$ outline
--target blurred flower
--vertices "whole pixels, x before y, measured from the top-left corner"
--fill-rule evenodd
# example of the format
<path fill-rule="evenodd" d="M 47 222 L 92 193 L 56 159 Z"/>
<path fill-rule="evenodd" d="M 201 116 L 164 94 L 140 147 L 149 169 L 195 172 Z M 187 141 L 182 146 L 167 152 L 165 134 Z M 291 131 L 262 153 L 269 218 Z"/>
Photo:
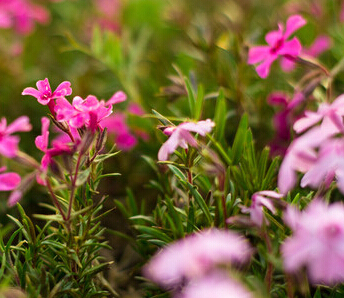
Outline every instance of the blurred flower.
<path fill-rule="evenodd" d="M 284 217 L 285 222 L 292 228 L 293 235 L 284 242 L 281 248 L 285 270 L 292 273 L 306 266 L 311 283 L 322 283 L 332 285 L 335 283 L 344 281 L 344 206 L 340 203 L 335 203 L 329 206 L 318 198 L 309 204 L 305 211 L 300 212 L 293 207 L 289 207 Z"/>
<path fill-rule="evenodd" d="M 220 271 L 217 271 L 210 274 L 199 279 L 194 280 L 187 285 L 181 294 L 176 296 L 178 298 L 207 298 L 211 297 L 220 298 L 252 298 L 252 294 L 239 282 L 231 278 L 225 273 Z"/>
<path fill-rule="evenodd" d="M 305 116 L 301 118 L 295 122 L 293 127 L 296 132 L 300 133 L 306 130 L 323 119 L 322 123 L 323 129 L 330 130 L 334 130 L 334 132 L 340 132 L 344 133 L 343 117 L 344 115 L 344 95 L 340 95 L 332 104 L 322 103 L 319 107 L 317 112 L 309 111 L 305 111 Z"/>
<path fill-rule="evenodd" d="M 36 22 L 43 24 L 48 23 L 50 19 L 50 15 L 47 9 L 42 6 L 34 4 L 27 0 L 8 0 L 4 1 L 0 1 L 0 28 L 8 28 L 12 27 L 19 33 L 25 35 L 30 34 L 33 30 Z"/>
<path fill-rule="evenodd" d="M 288 41 L 289 36 L 301 27 L 305 25 L 306 23 L 305 19 L 299 15 L 293 15 L 288 18 L 286 25 L 286 29 L 284 32 L 284 28 L 282 24 L 278 24 L 279 30 L 270 32 L 264 37 L 269 46 L 258 46 L 250 48 L 248 55 L 248 64 L 255 64 L 260 63 L 256 68 L 257 73 L 261 78 L 265 78 L 269 75 L 270 69 L 271 64 L 280 56 L 286 57 L 290 59 L 295 59 L 300 53 L 302 48 L 299 40 L 295 37 Z"/>
<path fill-rule="evenodd" d="M 289 147 L 283 160 L 279 170 L 278 177 L 278 188 L 281 193 L 285 194 L 294 187 L 297 179 L 296 171 L 304 173 L 311 169 L 315 162 L 317 157 L 317 153 L 315 149 L 322 143 L 326 141 L 331 135 L 334 131 L 328 131 L 321 128 L 323 127 L 314 127 L 303 135 L 293 141 Z"/>
<path fill-rule="evenodd" d="M 249 213 L 252 222 L 259 227 L 261 227 L 265 221 L 266 225 L 269 222 L 266 222 L 263 213 L 263 207 L 265 207 L 271 211 L 273 213 L 277 212 L 276 211 L 276 210 L 273 203 L 273 199 L 279 199 L 283 197 L 283 194 L 280 194 L 274 191 L 264 190 L 266 191 L 260 191 L 253 194 L 251 198 L 252 202 L 250 207 L 241 207 L 241 211 L 245 213 Z"/>
<path fill-rule="evenodd" d="M 7 126 L 7 122 L 5 118 L 2 118 L 0 122 L 0 154 L 1 154 L 9 158 L 12 158 L 16 156 L 18 149 L 19 137 L 10 135 L 13 133 L 20 131 L 30 131 L 32 127 L 27 116 L 22 116 L 17 119 L 11 124 Z"/>
<path fill-rule="evenodd" d="M 324 35 L 319 35 L 315 40 L 312 45 L 308 48 L 302 49 L 300 56 L 312 57 L 315 58 L 317 57 L 325 51 L 329 49 L 331 45 L 331 40 L 328 36 Z M 292 71 L 295 67 L 295 63 L 291 60 L 287 58 L 283 57 L 281 61 L 281 65 L 282 69 L 286 72 Z"/>
<path fill-rule="evenodd" d="M 233 232 L 224 230 L 210 229 L 199 233 L 190 235 L 183 239 L 171 244 L 164 248 L 150 260 L 150 262 L 144 267 L 143 272 L 145 276 L 167 289 L 180 285 L 183 281 L 188 280 L 202 276 L 207 272 L 216 266 L 222 264 L 242 264 L 248 262 L 251 256 L 252 250 L 247 240 L 243 237 Z"/>
<path fill-rule="evenodd" d="M 6 167 L 0 167 L 0 191 L 7 191 L 12 190 L 18 186 L 21 180 L 21 178 L 17 173 L 11 172 L 4 173 L 2 172 L 6 171 Z"/>
<path fill-rule="evenodd" d="M 106 118 L 101 121 L 100 124 L 102 127 L 106 127 L 109 135 L 113 135 L 116 139 L 114 140 L 116 144 L 120 150 L 127 151 L 133 148 L 137 144 L 137 140 L 134 135 L 131 134 L 128 126 L 126 123 L 126 117 L 124 113 L 117 112 L 117 113 Z"/>
<path fill-rule="evenodd" d="M 203 136 L 210 132 L 215 125 L 216 124 L 209 119 L 201 121 L 196 123 L 190 122 L 186 122 L 182 123 L 177 126 L 172 126 L 168 127 L 163 130 L 164 134 L 170 136 L 168 140 L 163 144 L 158 153 L 158 158 L 160 161 L 164 161 L 168 159 L 168 155 L 173 153 L 179 146 L 185 149 L 188 149 L 188 144 L 194 147 L 197 147 L 197 142 L 195 138 L 189 132 L 194 132 L 199 134 Z"/>

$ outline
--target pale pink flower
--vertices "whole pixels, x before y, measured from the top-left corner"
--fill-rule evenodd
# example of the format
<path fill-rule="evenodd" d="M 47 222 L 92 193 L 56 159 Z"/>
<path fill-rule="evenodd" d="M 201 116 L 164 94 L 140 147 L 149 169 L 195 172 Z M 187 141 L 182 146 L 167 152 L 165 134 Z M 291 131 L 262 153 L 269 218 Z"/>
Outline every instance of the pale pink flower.
<path fill-rule="evenodd" d="M 6 167 L 1 167 L 0 170 L 0 191 L 7 191 L 15 189 L 19 184 L 21 182 L 21 178 L 17 173 L 11 172 L 4 173 L 2 172 L 6 171 Z"/>
<path fill-rule="evenodd" d="M 20 140 L 18 136 L 12 136 L 12 133 L 20 131 L 27 132 L 25 131 L 30 131 L 32 127 L 27 116 L 22 116 L 17 119 L 11 124 L 7 126 L 7 122 L 5 118 L 2 118 L 0 122 L 0 154 L 1 154 L 9 158 L 13 158 L 17 155 L 19 140 Z"/>
<path fill-rule="evenodd" d="M 257 73 L 261 78 L 265 78 L 269 75 L 270 69 L 271 64 L 280 56 L 286 57 L 292 59 L 294 59 L 300 54 L 302 47 L 299 41 L 296 37 L 288 41 L 288 38 L 297 30 L 306 24 L 306 20 L 302 16 L 298 15 L 294 15 L 289 17 L 287 21 L 285 31 L 282 24 L 278 24 L 279 30 L 270 32 L 264 37 L 269 46 L 258 46 L 250 48 L 248 55 L 248 64 L 259 64 L 256 68 Z"/>
<path fill-rule="evenodd" d="M 253 194 L 251 198 L 251 206 L 249 207 L 241 207 L 241 211 L 245 213 L 249 213 L 252 222 L 260 228 L 263 224 L 264 221 L 267 225 L 269 223 L 265 220 L 264 215 L 263 207 L 265 207 L 271 211 L 274 215 L 276 212 L 276 210 L 274 206 L 273 199 L 279 199 L 283 197 L 283 194 L 280 194 L 274 191 L 264 190 L 266 191 L 260 191 Z"/>
<path fill-rule="evenodd" d="M 67 81 L 62 82 L 56 89 L 53 93 L 52 91 L 49 82 L 47 78 L 43 79 L 45 80 L 40 80 L 36 83 L 37 89 L 35 89 L 31 87 L 25 88 L 22 93 L 22 95 L 30 95 L 36 98 L 37 98 L 38 102 L 43 105 L 48 105 L 51 100 L 71 95 L 72 91 L 71 87 L 71 83 Z"/>
<path fill-rule="evenodd" d="M 313 43 L 309 48 L 304 48 L 301 52 L 299 57 L 303 56 L 306 58 L 310 57 L 311 58 L 316 58 L 331 47 L 331 40 L 328 36 L 324 35 L 320 35 L 315 39 Z M 292 71 L 295 67 L 295 63 L 291 60 L 287 58 L 282 58 L 281 63 L 281 68 L 286 72 Z"/>
<path fill-rule="evenodd" d="M 297 176 L 296 172 L 300 172 L 304 173 L 311 169 L 315 163 L 317 159 L 317 155 L 316 148 L 325 141 L 333 134 L 332 130 L 328 131 L 318 126 L 313 128 L 292 142 L 287 151 L 279 170 L 278 177 L 278 188 L 281 193 L 285 194 L 294 187 L 295 183 L 296 185 Z"/>
<path fill-rule="evenodd" d="M 300 186 L 303 187 L 310 186 L 314 188 L 318 188 L 322 185 L 328 188 L 335 177 L 336 179 L 337 185 L 340 191 L 344 193 L 344 139 L 331 139 L 321 144 L 320 148 L 319 148 L 317 157 L 313 165 L 305 174 L 301 180 Z"/>
<path fill-rule="evenodd" d="M 198 146 L 196 139 L 192 136 L 190 132 L 194 132 L 202 136 L 204 136 L 211 131 L 216 124 L 209 119 L 201 121 L 196 123 L 192 122 L 186 122 L 182 123 L 177 126 L 171 126 L 164 129 L 163 133 L 171 137 L 162 145 L 158 153 L 158 158 L 161 162 L 167 160 L 169 155 L 171 154 L 179 147 L 186 149 L 188 148 L 188 144 L 194 147 Z"/>
<path fill-rule="evenodd" d="M 343 117 L 344 115 L 344 95 L 340 95 L 332 104 L 322 103 L 319 107 L 317 112 L 309 111 L 305 111 L 305 116 L 301 118 L 295 122 L 293 128 L 297 133 L 301 133 L 322 120 L 323 129 L 329 130 L 333 130 L 333 133 L 340 132 L 344 133 Z"/>
<path fill-rule="evenodd" d="M 252 250 L 247 240 L 243 237 L 233 232 L 225 230 L 210 229 L 197 234 L 193 234 L 187 237 L 169 245 L 156 254 L 144 268 L 143 271 L 145 276 L 165 288 L 171 288 L 177 286 L 186 280 L 190 280 L 202 276 L 210 270 L 221 264 L 243 264 L 249 261 Z"/>
<path fill-rule="evenodd" d="M 174 296 L 177 298 L 207 298 L 211 297 L 218 298 L 253 298 L 252 294 L 239 282 L 231 278 L 224 272 L 216 271 L 199 279 L 193 280 L 185 287 L 180 295 Z"/>
<path fill-rule="evenodd" d="M 340 203 L 336 203 L 329 205 L 319 199 L 315 199 L 302 213 L 290 206 L 284 217 L 286 223 L 292 228 L 293 234 L 291 237 L 286 239 L 281 248 L 282 254 L 284 261 L 284 266 L 286 271 L 292 273 L 296 272 L 306 266 L 310 281 L 313 283 L 321 283 L 331 285 L 338 282 L 344 282 L 344 206 Z"/>

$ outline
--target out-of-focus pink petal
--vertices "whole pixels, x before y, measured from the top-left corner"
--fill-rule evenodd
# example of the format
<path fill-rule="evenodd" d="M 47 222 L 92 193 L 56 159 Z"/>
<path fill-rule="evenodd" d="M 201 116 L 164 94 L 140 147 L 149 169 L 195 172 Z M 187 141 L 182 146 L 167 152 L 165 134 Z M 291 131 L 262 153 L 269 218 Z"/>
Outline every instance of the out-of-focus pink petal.
<path fill-rule="evenodd" d="M 115 93 L 106 103 L 108 105 L 115 104 L 125 101 L 127 98 L 126 94 L 122 91 L 119 91 Z"/>
<path fill-rule="evenodd" d="M 183 129 L 189 131 L 195 132 L 203 136 L 212 131 L 212 130 L 215 125 L 215 123 L 209 119 L 205 120 L 203 120 L 196 123 L 197 122 L 189 122 L 181 123 L 178 127 L 178 128 Z"/>
<path fill-rule="evenodd" d="M 328 36 L 324 35 L 321 35 L 317 37 L 313 43 L 308 49 L 304 51 L 304 54 L 308 55 L 312 57 L 317 57 L 322 53 L 327 50 L 331 47 L 331 40 Z"/>
<path fill-rule="evenodd" d="M 249 49 L 248 58 L 248 64 L 255 64 L 260 62 L 264 60 L 268 57 L 270 49 L 270 47 L 266 46 L 256 46 Z"/>
<path fill-rule="evenodd" d="M 48 132 L 50 122 L 48 118 L 46 117 L 42 117 L 41 121 L 42 125 L 42 135 L 36 137 L 35 142 L 36 147 L 40 150 L 44 152 L 46 152 L 46 151 L 48 147 L 49 131 Z"/>
<path fill-rule="evenodd" d="M 136 146 L 137 142 L 137 139 L 132 134 L 128 133 L 123 133 L 125 134 L 119 134 L 116 138 L 115 142 L 119 149 L 125 151 L 131 150 L 132 148 Z"/>
<path fill-rule="evenodd" d="M 305 117 L 303 117 L 299 119 L 294 123 L 293 128 L 296 131 L 294 132 L 300 133 L 306 130 L 312 126 L 317 123 L 322 119 L 322 115 L 320 115 L 314 112 L 308 111 L 305 112 Z"/>
<path fill-rule="evenodd" d="M 23 193 L 19 190 L 14 190 L 10 195 L 9 199 L 8 200 L 8 205 L 9 207 L 13 207 L 17 202 L 19 202 L 23 195 Z"/>
<path fill-rule="evenodd" d="M 307 23 L 305 19 L 300 15 L 294 15 L 289 17 L 286 23 L 286 28 L 284 36 L 285 40 L 286 39 L 293 33 L 303 26 Z"/>
<path fill-rule="evenodd" d="M 300 42 L 295 36 L 292 40 L 288 41 L 285 42 L 283 46 L 278 52 L 279 55 L 288 55 L 292 57 L 296 57 L 297 56 L 301 53 L 302 47 Z"/>
<path fill-rule="evenodd" d="M 21 181 L 21 177 L 16 173 L 12 172 L 7 172 L 9 173 L 4 173 L 0 174 L 0 191 L 7 191 L 12 190 L 18 186 Z"/>
<path fill-rule="evenodd" d="M 22 116 L 18 118 L 8 126 L 6 130 L 6 134 L 11 134 L 15 132 L 21 131 L 26 132 L 26 131 L 30 131 L 32 128 L 31 124 L 29 122 L 29 117 L 25 116 Z"/>
<path fill-rule="evenodd" d="M 294 70 L 295 66 L 295 62 L 290 59 L 286 57 L 282 57 L 280 61 L 280 63 L 281 67 L 284 72 L 292 72 L 290 71 Z"/>
<path fill-rule="evenodd" d="M 269 46 L 275 47 L 274 46 L 277 42 L 283 38 L 283 28 L 278 29 L 280 30 L 272 31 L 266 34 L 265 38 L 266 42 L 270 45 Z"/>
<path fill-rule="evenodd" d="M 158 160 L 160 161 L 164 161 L 168 160 L 168 156 L 174 152 L 178 147 L 180 143 L 180 132 L 178 131 L 174 133 L 169 137 L 169 138 L 161 147 L 158 153 Z"/>
<path fill-rule="evenodd" d="M 12 158 L 16 156 L 17 154 L 19 141 L 19 137 L 15 136 L 7 136 L 1 140 L 0 145 L 0 154 L 6 156 L 4 157 Z"/>
<path fill-rule="evenodd" d="M 266 60 L 256 67 L 257 74 L 262 78 L 266 78 L 269 74 L 271 65 L 278 57 L 277 55 L 270 55 Z"/>
<path fill-rule="evenodd" d="M 23 90 L 22 95 L 29 95 L 34 97 L 38 99 L 39 99 L 39 98 L 41 94 L 42 93 L 38 90 L 32 87 L 28 87 Z"/>

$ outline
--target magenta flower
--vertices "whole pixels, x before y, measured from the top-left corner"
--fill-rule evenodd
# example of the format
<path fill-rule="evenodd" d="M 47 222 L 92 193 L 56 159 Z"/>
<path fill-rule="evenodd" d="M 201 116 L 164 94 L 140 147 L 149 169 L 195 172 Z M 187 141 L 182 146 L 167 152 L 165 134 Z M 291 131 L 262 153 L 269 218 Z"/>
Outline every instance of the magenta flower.
<path fill-rule="evenodd" d="M 271 191 L 268 190 L 264 191 L 260 191 L 253 194 L 251 198 L 252 202 L 250 207 L 241 207 L 241 211 L 245 213 L 249 213 L 252 222 L 259 227 L 263 226 L 263 222 L 267 224 L 269 223 L 265 220 L 264 215 L 263 207 L 265 207 L 271 211 L 274 215 L 276 212 L 276 210 L 273 203 L 273 199 L 279 199 L 283 197 L 283 194 L 280 194 L 274 191 Z"/>
<path fill-rule="evenodd" d="M 303 49 L 300 54 L 300 56 L 305 56 L 305 58 L 309 57 L 312 58 L 316 58 L 331 47 L 331 40 L 328 36 L 324 35 L 319 35 L 314 41 L 312 45 L 308 48 Z M 283 57 L 281 61 L 281 68 L 286 72 L 292 71 L 295 67 L 295 63 L 291 60 L 287 58 Z"/>
<path fill-rule="evenodd" d="M 71 83 L 67 81 L 62 82 L 56 89 L 53 93 L 52 91 L 49 82 L 47 78 L 43 79 L 45 80 L 40 80 L 36 83 L 37 89 L 35 89 L 31 87 L 25 88 L 22 93 L 22 95 L 30 95 L 36 98 L 37 98 L 38 102 L 43 105 L 48 105 L 51 100 L 67 96 L 72 94 Z"/>
<path fill-rule="evenodd" d="M 239 282 L 231 278 L 224 272 L 217 271 L 208 275 L 190 282 L 184 289 L 180 295 L 174 296 L 177 298 L 207 298 L 211 297 L 218 298 L 253 298 L 252 294 Z"/>
<path fill-rule="evenodd" d="M 318 199 L 316 199 L 302 213 L 290 206 L 284 217 L 286 223 L 292 228 L 293 235 L 283 243 L 281 249 L 284 262 L 284 267 L 287 272 L 294 273 L 306 266 L 310 281 L 313 283 L 321 283 L 329 285 L 339 282 L 344 282 L 344 206 L 340 203 L 336 203 L 329 205 Z"/>
<path fill-rule="evenodd" d="M 286 57 L 290 59 L 295 59 L 300 53 L 302 48 L 299 40 L 295 37 L 288 41 L 288 38 L 297 30 L 306 24 L 305 20 L 302 16 L 298 15 L 294 15 L 289 17 L 286 24 L 286 28 L 285 32 L 282 24 L 278 24 L 279 30 L 270 32 L 264 37 L 269 46 L 258 46 L 250 48 L 248 55 L 248 64 L 259 64 L 256 68 L 257 73 L 261 78 L 265 78 L 269 75 L 270 69 L 271 64 L 280 56 Z"/>
<path fill-rule="evenodd" d="M 2 118 L 0 122 L 0 154 L 1 154 L 9 158 L 14 158 L 17 154 L 19 141 L 19 137 L 10 135 L 13 133 L 20 131 L 30 131 L 32 127 L 27 116 L 22 116 L 17 119 L 11 124 L 7 126 L 7 122 L 5 118 Z"/>
<path fill-rule="evenodd" d="M 171 154 L 179 147 L 186 149 L 188 148 L 188 144 L 194 147 L 197 147 L 197 143 L 196 139 L 192 136 L 190 132 L 194 132 L 200 134 L 198 135 L 204 136 L 211 131 L 216 124 L 209 119 L 201 121 L 196 123 L 190 122 L 186 122 L 182 123 L 177 126 L 171 126 L 164 129 L 163 133 L 171 137 L 163 144 L 158 153 L 158 158 L 161 162 L 167 160 L 169 155 Z"/>
<path fill-rule="evenodd" d="M 15 189 L 19 184 L 21 182 L 21 178 L 17 173 L 11 172 L 4 173 L 2 172 L 6 171 L 6 167 L 1 167 L 0 170 L 0 191 L 7 191 Z"/>
<path fill-rule="evenodd" d="M 252 251 L 251 247 L 246 239 L 235 233 L 230 231 L 212 229 L 188 236 L 185 238 L 169 245 L 156 254 L 143 269 L 144 275 L 161 286 L 168 289 L 180 285 L 183 281 L 188 280 L 202 276 L 208 271 L 221 264 L 243 264 L 249 261 Z"/>
<path fill-rule="evenodd" d="M 295 122 L 293 128 L 297 133 L 301 133 L 322 120 L 322 124 L 323 129 L 329 131 L 333 130 L 333 134 L 339 132 L 344 133 L 343 117 L 344 115 L 344 95 L 340 95 L 332 104 L 322 103 L 319 107 L 317 112 L 305 111 L 305 116 L 301 118 Z"/>

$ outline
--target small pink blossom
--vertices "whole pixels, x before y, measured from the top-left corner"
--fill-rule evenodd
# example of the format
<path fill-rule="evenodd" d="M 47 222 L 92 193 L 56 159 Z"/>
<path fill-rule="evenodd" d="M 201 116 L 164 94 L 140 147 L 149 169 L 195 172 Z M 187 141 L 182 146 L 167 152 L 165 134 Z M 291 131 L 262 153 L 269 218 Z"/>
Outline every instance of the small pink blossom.
<path fill-rule="evenodd" d="M 31 87 L 25 88 L 22 93 L 22 95 L 30 95 L 36 98 L 37 98 L 38 102 L 43 105 L 48 105 L 51 100 L 53 99 L 62 98 L 64 97 L 72 94 L 71 83 L 67 81 L 62 82 L 56 89 L 53 93 L 52 91 L 49 82 L 47 78 L 43 79 L 45 80 L 40 80 L 36 83 L 37 89 L 35 89 Z"/>
<path fill-rule="evenodd" d="M 190 282 L 184 289 L 181 294 L 176 296 L 176 298 L 207 298 L 211 297 L 218 298 L 253 298 L 252 294 L 239 282 L 231 278 L 224 272 L 217 271 L 208 275 Z"/>
<path fill-rule="evenodd" d="M 161 162 L 167 160 L 169 155 L 171 154 L 179 147 L 186 149 L 188 148 L 188 144 L 194 147 L 198 146 L 196 139 L 192 136 L 190 132 L 194 132 L 200 134 L 198 135 L 204 136 L 211 131 L 216 124 L 209 119 L 201 121 L 196 123 L 192 122 L 186 122 L 182 123 L 177 126 L 172 126 L 168 127 L 163 131 L 166 135 L 170 136 L 168 140 L 162 145 L 158 153 L 158 158 Z"/>
<path fill-rule="evenodd" d="M 0 170 L 0 191 L 7 191 L 15 189 L 19 184 L 21 181 L 21 177 L 16 173 L 12 172 L 2 173 L 2 172 L 6 171 L 6 167 L 1 167 Z"/>
<path fill-rule="evenodd" d="M 0 154 L 1 154 L 9 158 L 14 158 L 17 154 L 19 141 L 19 137 L 10 135 L 13 133 L 20 131 L 27 132 L 25 131 L 30 131 L 32 127 L 27 116 L 22 116 L 17 119 L 11 124 L 7 126 L 7 122 L 5 118 L 2 118 L 0 122 Z"/>
<path fill-rule="evenodd" d="M 183 239 L 171 244 L 164 248 L 152 258 L 148 264 L 143 269 L 145 276 L 165 288 L 170 288 L 180 285 L 185 279 L 190 280 L 202 276 L 208 271 L 221 264 L 243 264 L 249 261 L 252 250 L 247 240 L 243 237 L 231 231 L 212 229 L 195 234 L 190 235 Z"/>
<path fill-rule="evenodd" d="M 332 104 L 322 103 L 319 107 L 317 112 L 309 111 L 305 111 L 305 116 L 301 118 L 295 122 L 293 127 L 296 132 L 299 133 L 303 132 L 314 125 L 322 120 L 323 129 L 329 130 L 333 130 L 333 133 L 340 132 L 344 133 L 343 117 L 344 115 L 344 95 L 340 95 Z"/>
<path fill-rule="evenodd" d="M 268 190 L 264 191 L 260 191 L 253 194 L 251 198 L 252 202 L 250 207 L 243 207 L 241 208 L 242 212 L 251 214 L 250 215 L 251 221 L 260 228 L 264 224 L 262 223 L 268 224 L 264 217 L 263 211 L 263 207 L 265 207 L 271 211 L 273 213 L 277 212 L 276 211 L 272 200 L 275 199 L 279 199 L 283 197 L 283 194 L 280 194 L 274 191 L 271 191 Z"/>
<path fill-rule="evenodd" d="M 270 32 L 264 37 L 269 46 L 258 46 L 250 48 L 248 55 L 248 64 L 255 64 L 260 63 L 256 68 L 257 73 L 261 78 L 265 78 L 269 75 L 270 69 L 271 64 L 280 56 L 286 57 L 291 59 L 295 59 L 300 53 L 302 48 L 299 40 L 295 37 L 288 41 L 288 38 L 297 30 L 306 24 L 306 20 L 302 16 L 298 15 L 294 15 L 289 17 L 287 21 L 285 31 L 282 24 L 278 24 L 279 30 Z"/>
<path fill-rule="evenodd" d="M 315 199 L 303 212 L 300 212 L 293 207 L 289 207 L 284 218 L 286 222 L 292 229 L 293 235 L 283 243 L 281 249 L 284 262 L 285 271 L 292 273 L 296 272 L 306 266 L 310 281 L 313 283 L 321 283 L 329 285 L 339 282 L 344 282 L 344 206 L 340 203 L 336 203 L 328 205 L 319 199 Z"/>

